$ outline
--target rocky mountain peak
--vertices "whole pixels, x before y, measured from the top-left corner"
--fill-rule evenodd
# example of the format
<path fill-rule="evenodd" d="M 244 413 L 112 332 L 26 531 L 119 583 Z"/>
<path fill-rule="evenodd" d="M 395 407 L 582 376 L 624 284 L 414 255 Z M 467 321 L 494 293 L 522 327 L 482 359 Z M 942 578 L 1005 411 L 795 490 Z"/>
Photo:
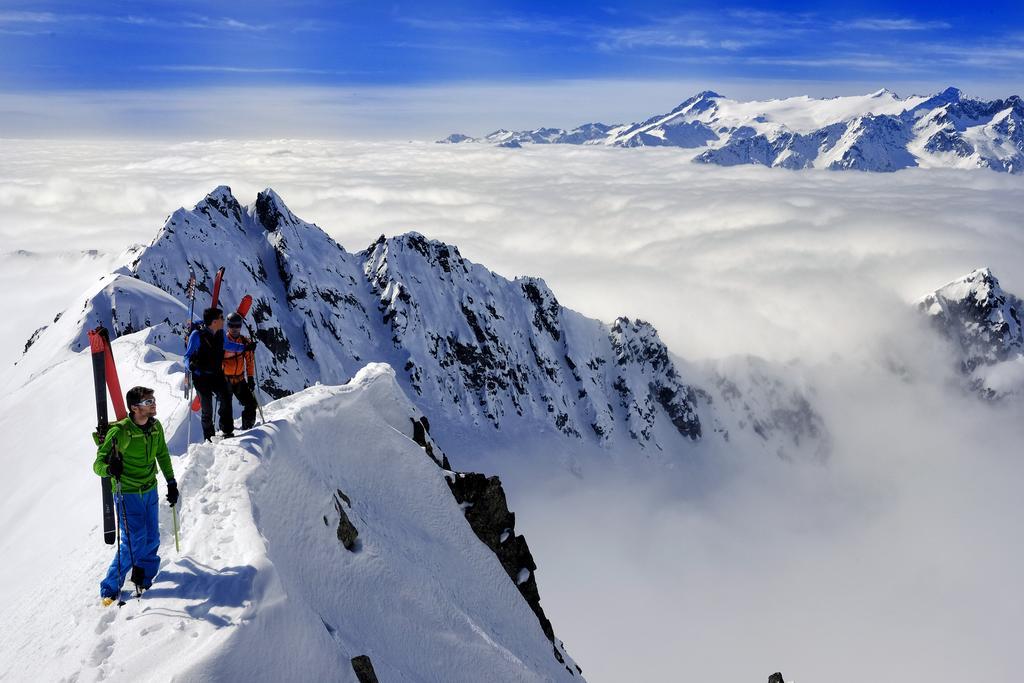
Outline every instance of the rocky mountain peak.
<path fill-rule="evenodd" d="M 620 317 L 615 320 L 611 328 L 611 337 L 617 361 L 621 365 L 633 363 L 643 367 L 649 366 L 656 372 L 668 371 L 675 375 L 668 357 L 668 350 L 660 339 L 654 326 L 647 322 L 639 319 L 632 321 L 627 317 Z"/>
<path fill-rule="evenodd" d="M 1024 302 L 1012 294 L 1004 291 L 996 277 L 988 267 L 982 267 L 942 287 L 918 301 L 918 309 L 930 317 L 937 328 L 954 343 L 960 353 L 963 372 L 970 374 L 984 366 L 991 366 L 1024 355 L 1024 327 L 1021 320 L 1024 315 Z"/>
<path fill-rule="evenodd" d="M 669 113 L 675 113 L 685 111 L 689 111 L 693 113 L 699 113 L 715 106 L 714 99 L 720 99 L 723 97 L 716 92 L 709 90 L 704 90 L 685 100 Z"/>
<path fill-rule="evenodd" d="M 295 226 L 304 223 L 294 215 L 275 191 L 269 187 L 258 193 L 254 208 L 255 216 L 261 225 L 269 232 L 273 232 L 285 225 Z"/>
<path fill-rule="evenodd" d="M 213 212 L 240 224 L 242 220 L 242 207 L 232 193 L 231 188 L 222 184 L 207 194 L 205 198 L 195 205 L 194 211 L 210 216 Z"/>

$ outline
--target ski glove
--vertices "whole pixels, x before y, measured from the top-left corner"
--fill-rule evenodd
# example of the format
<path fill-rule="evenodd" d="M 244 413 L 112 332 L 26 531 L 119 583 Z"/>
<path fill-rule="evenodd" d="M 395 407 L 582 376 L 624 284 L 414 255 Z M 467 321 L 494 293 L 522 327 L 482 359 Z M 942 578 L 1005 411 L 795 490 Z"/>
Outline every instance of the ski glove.
<path fill-rule="evenodd" d="M 250 392 L 254 392 L 255 390 L 255 381 L 254 377 L 250 376 L 247 381 L 248 389 L 249 387 Z"/>
<path fill-rule="evenodd" d="M 248 351 L 255 351 L 257 348 L 257 343 L 256 341 L 252 341 L 246 345 L 245 350 Z"/>
<path fill-rule="evenodd" d="M 179 494 L 176 482 L 174 479 L 167 482 L 167 492 L 166 497 L 167 501 L 171 507 L 175 506 L 179 498 Z"/>
<path fill-rule="evenodd" d="M 124 469 L 123 459 L 121 455 L 118 451 L 114 450 L 108 457 L 107 466 L 108 475 L 116 479 L 120 479 Z"/>

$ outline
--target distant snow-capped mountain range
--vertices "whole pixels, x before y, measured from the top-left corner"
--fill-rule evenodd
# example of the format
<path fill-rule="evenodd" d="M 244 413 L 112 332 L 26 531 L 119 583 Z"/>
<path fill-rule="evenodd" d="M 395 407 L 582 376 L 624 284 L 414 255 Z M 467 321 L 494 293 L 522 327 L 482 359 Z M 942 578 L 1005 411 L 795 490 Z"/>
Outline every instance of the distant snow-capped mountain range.
<path fill-rule="evenodd" d="M 514 148 L 532 144 L 604 145 L 618 147 L 676 147 L 693 151 L 692 161 L 727 166 L 750 164 L 793 169 L 816 168 L 891 171 L 912 167 L 933 168 L 987 168 L 1002 172 L 1024 173 L 1024 101 L 1018 96 L 988 101 L 966 98 L 958 89 L 951 87 L 935 95 L 900 97 L 885 88 L 869 95 L 819 99 L 802 96 L 778 100 L 741 102 L 707 90 L 691 97 L 666 114 L 655 115 L 640 123 L 622 124 L 586 123 L 571 130 L 544 128 L 526 131 L 497 130 L 479 139 L 457 133 L 437 142 L 448 143 L 479 142 Z"/>

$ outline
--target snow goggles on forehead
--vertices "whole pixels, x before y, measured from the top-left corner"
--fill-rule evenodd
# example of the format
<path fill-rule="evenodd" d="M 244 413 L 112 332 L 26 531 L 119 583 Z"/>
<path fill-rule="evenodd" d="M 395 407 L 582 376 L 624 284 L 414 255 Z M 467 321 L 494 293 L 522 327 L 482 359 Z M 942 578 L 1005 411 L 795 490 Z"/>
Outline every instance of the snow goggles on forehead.
<path fill-rule="evenodd" d="M 133 405 L 148 406 L 146 407 L 155 405 L 155 398 L 148 398 L 140 400 Z"/>

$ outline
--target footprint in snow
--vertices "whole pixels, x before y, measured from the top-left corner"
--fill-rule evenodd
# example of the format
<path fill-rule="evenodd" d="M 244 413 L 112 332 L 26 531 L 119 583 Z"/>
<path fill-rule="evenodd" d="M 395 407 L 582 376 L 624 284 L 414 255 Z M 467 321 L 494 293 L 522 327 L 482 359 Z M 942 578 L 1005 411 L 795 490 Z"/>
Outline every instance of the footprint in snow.
<path fill-rule="evenodd" d="M 91 665 L 97 667 L 104 663 L 108 657 L 112 654 L 114 646 L 114 640 L 111 636 L 107 636 L 100 640 L 100 641 L 94 649 L 90 661 Z"/>
<path fill-rule="evenodd" d="M 140 636 L 145 636 L 153 632 L 160 630 L 164 626 L 161 624 L 156 624 L 143 628 L 140 632 Z"/>
<path fill-rule="evenodd" d="M 116 612 L 112 611 L 106 607 L 107 611 L 100 618 L 95 630 L 95 634 L 101 634 L 106 631 L 109 626 L 116 617 Z"/>

